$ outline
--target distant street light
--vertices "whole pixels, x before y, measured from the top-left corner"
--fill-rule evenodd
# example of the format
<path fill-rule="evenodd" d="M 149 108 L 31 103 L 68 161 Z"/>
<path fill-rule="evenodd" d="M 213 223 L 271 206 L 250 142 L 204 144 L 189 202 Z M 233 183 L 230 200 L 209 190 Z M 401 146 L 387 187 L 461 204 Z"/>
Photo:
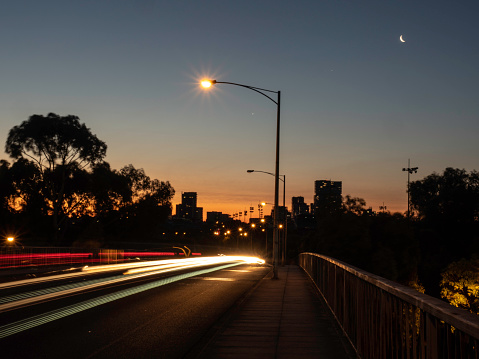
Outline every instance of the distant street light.
<path fill-rule="evenodd" d="M 410 165 L 410 159 L 408 159 L 408 168 L 403 168 L 402 171 L 407 171 L 408 173 L 408 183 L 407 187 L 408 201 L 407 213 L 407 217 L 410 218 L 410 175 L 413 173 L 417 173 L 418 167 L 415 167 L 411 168 Z"/>
<path fill-rule="evenodd" d="M 23 246 L 18 239 L 13 236 L 9 236 L 5 238 L 4 239 L 5 242 L 2 245 L 2 247 L 11 248 L 15 248 L 15 249 L 19 248 L 23 249 L 24 248 Z"/>
<path fill-rule="evenodd" d="M 251 223 L 250 225 L 251 229 L 251 233 L 252 233 L 250 241 L 250 244 L 251 254 L 255 253 L 254 252 L 253 243 L 253 239 L 256 225 L 255 223 Z"/>
<path fill-rule="evenodd" d="M 282 266 L 284 266 L 285 262 L 285 257 L 287 246 L 287 213 L 285 203 L 285 175 L 279 175 L 283 177 L 283 179 L 279 178 L 283 183 L 283 199 L 284 221 L 285 229 L 283 232 L 283 242 L 281 248 L 282 246 Z M 249 169 L 251 170 L 247 170 L 247 173 L 255 173 L 253 172 L 264 173 L 273 176 L 274 176 L 274 174 L 270 172 L 257 170 L 253 170 Z"/>
<path fill-rule="evenodd" d="M 243 87 L 254 91 L 264 96 L 277 105 L 276 142 L 275 176 L 275 183 L 274 206 L 275 208 L 273 222 L 273 279 L 278 279 L 278 273 L 277 265 L 278 259 L 278 242 L 279 238 L 278 221 L 278 202 L 279 180 L 279 163 L 280 141 L 280 111 L 281 91 L 274 91 L 265 89 L 231 82 L 222 82 L 214 80 L 208 80 L 206 79 L 201 81 L 201 86 L 206 89 L 211 87 L 215 84 L 228 84 Z M 267 94 L 265 92 L 277 94 L 277 100 L 275 100 Z"/>

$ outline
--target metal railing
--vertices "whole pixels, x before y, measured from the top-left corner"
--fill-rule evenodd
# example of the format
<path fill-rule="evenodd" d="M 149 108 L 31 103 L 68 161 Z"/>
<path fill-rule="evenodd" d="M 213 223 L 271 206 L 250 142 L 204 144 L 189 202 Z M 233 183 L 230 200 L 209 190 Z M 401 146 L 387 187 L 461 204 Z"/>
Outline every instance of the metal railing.
<path fill-rule="evenodd" d="M 479 316 L 453 306 L 436 298 L 420 293 L 415 290 L 361 270 L 329 257 L 312 253 L 302 253 L 299 257 L 300 265 L 314 282 L 361 358 L 381 359 L 452 358 L 479 358 Z"/>

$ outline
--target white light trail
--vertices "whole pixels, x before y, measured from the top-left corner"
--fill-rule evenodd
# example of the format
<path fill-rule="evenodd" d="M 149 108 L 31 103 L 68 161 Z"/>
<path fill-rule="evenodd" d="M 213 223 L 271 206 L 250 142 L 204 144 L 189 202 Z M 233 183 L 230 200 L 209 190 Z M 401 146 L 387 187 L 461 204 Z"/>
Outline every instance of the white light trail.
<path fill-rule="evenodd" d="M 217 267 L 209 268 L 189 273 L 182 274 L 137 286 L 88 300 L 72 305 L 18 321 L 6 325 L 0 326 L 0 339 L 32 328 L 55 320 L 63 318 L 76 313 L 107 303 L 135 294 L 164 285 L 172 283 L 177 281 L 223 269 L 243 264 L 240 262 L 234 262 Z"/>
<path fill-rule="evenodd" d="M 250 264 L 256 263 L 263 265 L 264 261 L 255 257 L 227 256 L 221 256 L 217 257 L 209 257 L 156 261 L 123 264 L 108 266 L 100 266 L 97 271 L 95 267 L 83 268 L 88 272 L 93 273 L 104 272 L 108 270 L 117 270 L 140 265 L 145 268 L 137 268 L 128 270 L 123 276 L 117 276 L 92 280 L 91 281 L 81 282 L 18 294 L 11 296 L 0 298 L 0 313 L 6 311 L 42 302 L 51 300 L 89 290 L 93 290 L 104 286 L 116 284 L 152 275 L 181 270 L 192 269 L 198 267 L 225 263 Z M 160 261 L 162 265 L 157 265 Z M 144 266 L 151 265 L 148 267 Z"/>
<path fill-rule="evenodd" d="M 110 265 L 88 266 L 83 267 L 81 272 L 62 274 L 45 277 L 40 277 L 15 281 L 10 282 L 0 283 L 0 289 L 4 289 L 21 286 L 36 284 L 59 280 L 68 279 L 93 273 L 113 271 L 136 268 L 177 263 L 181 265 L 190 261 L 205 259 L 208 260 L 212 258 L 218 258 L 216 257 L 200 257 L 198 258 L 186 258 L 170 260 L 161 260 L 141 262 L 126 263 Z M 264 264 L 264 260 L 254 257 L 226 256 L 221 256 L 221 258 L 230 258 L 230 260 L 242 260 L 246 263 L 252 264 L 256 263 L 259 264 Z"/>

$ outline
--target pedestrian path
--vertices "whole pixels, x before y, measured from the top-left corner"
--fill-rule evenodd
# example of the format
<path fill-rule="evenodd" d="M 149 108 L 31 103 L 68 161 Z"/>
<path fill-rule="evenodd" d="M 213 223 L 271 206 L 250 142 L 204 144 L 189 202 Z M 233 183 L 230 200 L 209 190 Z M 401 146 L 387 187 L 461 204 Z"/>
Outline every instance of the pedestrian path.
<path fill-rule="evenodd" d="M 356 358 L 355 352 L 337 324 L 328 307 L 310 280 L 300 267 L 295 265 L 278 267 L 278 279 L 272 279 L 272 274 L 263 279 L 256 288 L 232 314 L 220 328 L 200 354 L 200 358 L 216 359 L 223 358 L 294 358 L 349 359 Z"/>

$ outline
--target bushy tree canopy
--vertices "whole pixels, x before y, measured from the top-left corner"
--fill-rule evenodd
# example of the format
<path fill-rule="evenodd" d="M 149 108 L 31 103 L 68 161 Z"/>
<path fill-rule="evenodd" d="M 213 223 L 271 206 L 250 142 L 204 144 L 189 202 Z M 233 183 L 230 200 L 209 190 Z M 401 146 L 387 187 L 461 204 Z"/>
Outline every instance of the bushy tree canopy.
<path fill-rule="evenodd" d="M 462 169 L 446 168 L 442 175 L 434 173 L 421 180 L 410 183 L 410 191 L 411 205 L 421 219 L 429 221 L 444 221 L 458 223 L 468 223 L 478 220 L 479 210 L 479 173 L 475 171 L 468 173 Z"/>
<path fill-rule="evenodd" d="M 39 115 L 33 115 L 27 120 L 22 122 L 20 126 L 14 126 L 10 131 L 6 142 L 5 151 L 14 159 L 24 158 L 32 160 L 42 172 L 47 169 L 54 170 L 58 165 L 67 166 L 71 164 L 76 164 L 79 168 L 83 168 L 88 165 L 92 165 L 102 160 L 106 154 L 107 147 L 105 143 L 96 137 L 85 124 L 81 124 L 78 117 L 72 115 L 60 116 L 50 112 L 47 116 Z"/>
<path fill-rule="evenodd" d="M 479 261 L 475 259 L 470 260 L 460 259 L 462 260 L 450 264 L 442 274 L 442 279 L 440 284 L 441 290 L 441 296 L 447 300 L 450 304 L 467 310 L 475 314 L 479 314 Z"/>
<path fill-rule="evenodd" d="M 16 186 L 17 195 L 21 198 L 24 206 L 34 206 L 47 214 L 51 214 L 53 221 L 54 237 L 58 240 L 61 235 L 61 226 L 65 219 L 75 212 L 82 213 L 88 208 L 88 175 L 84 168 L 93 165 L 103 160 L 107 147 L 105 143 L 97 138 L 85 125 L 80 123 L 79 118 L 73 115 L 61 116 L 51 113 L 46 116 L 40 115 L 34 115 L 9 131 L 4 151 L 17 161 L 12 167 L 13 176 Z"/>

